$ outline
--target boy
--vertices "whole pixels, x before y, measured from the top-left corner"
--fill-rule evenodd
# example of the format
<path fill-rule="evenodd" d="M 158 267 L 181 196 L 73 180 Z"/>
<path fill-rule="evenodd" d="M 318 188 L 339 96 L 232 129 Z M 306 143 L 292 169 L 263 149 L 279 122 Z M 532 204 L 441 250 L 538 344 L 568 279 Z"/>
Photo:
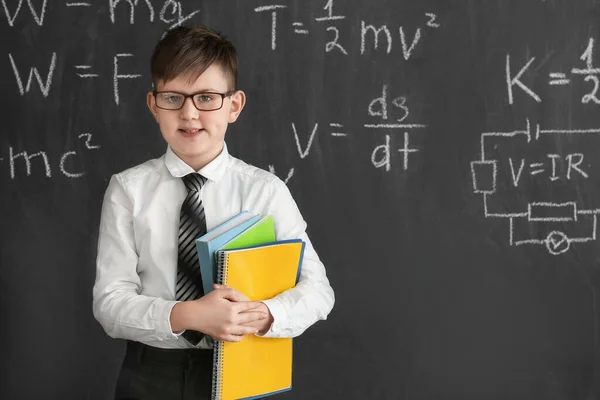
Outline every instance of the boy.
<path fill-rule="evenodd" d="M 96 280 L 93 291 L 93 309 L 95 317 L 111 337 L 127 339 L 127 349 L 116 387 L 115 399 L 211 399 L 212 341 L 239 341 L 252 334 L 268 337 L 296 337 L 317 321 L 325 319 L 333 307 L 334 295 L 323 266 L 305 232 L 306 225 L 286 185 L 274 175 L 249 165 L 229 155 L 224 137 L 228 124 L 236 121 L 245 104 L 245 94 L 236 88 L 237 62 L 235 47 L 219 34 L 203 26 L 183 26 L 169 31 L 156 47 L 150 62 L 155 91 L 147 94 L 147 103 L 168 146 L 164 155 L 115 175 L 111 178 L 104 198 L 99 236 Z M 277 239 L 301 238 L 306 244 L 300 279 L 296 287 L 273 298 L 255 302 L 231 288 L 215 285 L 215 290 L 204 296 L 199 279 L 194 239 L 243 210 L 274 217 Z"/>

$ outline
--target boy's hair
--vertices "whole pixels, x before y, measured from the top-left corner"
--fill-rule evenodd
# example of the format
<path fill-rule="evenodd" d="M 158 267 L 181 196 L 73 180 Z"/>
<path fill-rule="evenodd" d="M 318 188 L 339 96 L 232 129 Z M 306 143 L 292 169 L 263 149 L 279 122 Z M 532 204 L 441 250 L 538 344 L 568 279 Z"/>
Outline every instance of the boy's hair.
<path fill-rule="evenodd" d="M 163 38 L 156 44 L 151 60 L 151 74 L 155 88 L 159 81 L 167 82 L 178 77 L 187 78 L 189 82 L 193 82 L 209 67 L 213 64 L 220 66 L 223 72 L 228 79 L 231 86 L 228 90 L 236 90 L 237 80 L 237 56 L 235 46 L 221 34 L 205 26 L 199 25 L 182 26 L 169 30 Z"/>

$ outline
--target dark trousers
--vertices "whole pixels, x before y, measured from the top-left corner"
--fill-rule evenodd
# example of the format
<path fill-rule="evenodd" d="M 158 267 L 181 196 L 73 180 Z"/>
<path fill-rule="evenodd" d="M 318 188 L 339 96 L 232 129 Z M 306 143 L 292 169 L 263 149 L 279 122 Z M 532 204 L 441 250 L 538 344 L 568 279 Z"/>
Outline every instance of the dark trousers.
<path fill-rule="evenodd" d="M 126 353 L 118 380 L 115 395 L 115 400 L 211 400 L 211 394 L 213 355 L 213 350 L 185 349 L 161 349 L 128 340 Z"/>

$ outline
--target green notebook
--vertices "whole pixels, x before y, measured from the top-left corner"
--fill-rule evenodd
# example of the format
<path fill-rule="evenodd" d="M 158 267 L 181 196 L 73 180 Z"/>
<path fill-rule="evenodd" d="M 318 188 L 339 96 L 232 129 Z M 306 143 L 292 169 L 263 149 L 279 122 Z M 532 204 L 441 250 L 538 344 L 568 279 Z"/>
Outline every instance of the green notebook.
<path fill-rule="evenodd" d="M 265 216 L 221 247 L 217 250 L 227 250 L 243 248 L 255 246 L 276 241 L 273 218 L 270 216 Z M 214 255 L 217 255 L 217 251 L 215 251 Z"/>
<path fill-rule="evenodd" d="M 256 246 L 276 241 L 273 218 L 270 216 L 264 216 L 251 226 L 225 244 L 214 252 L 215 266 L 215 270 L 213 271 L 214 277 L 218 277 L 218 250 L 229 250 Z"/>

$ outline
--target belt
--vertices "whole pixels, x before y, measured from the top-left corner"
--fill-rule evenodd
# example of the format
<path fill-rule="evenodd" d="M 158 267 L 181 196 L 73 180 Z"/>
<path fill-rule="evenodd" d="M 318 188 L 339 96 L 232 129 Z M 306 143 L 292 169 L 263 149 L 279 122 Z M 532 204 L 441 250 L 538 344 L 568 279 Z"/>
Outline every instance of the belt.
<path fill-rule="evenodd" d="M 158 348 L 134 341 L 127 341 L 127 352 L 142 362 L 145 361 L 150 360 L 166 364 L 180 365 L 192 359 L 203 359 L 212 360 L 213 356 L 213 349 L 200 349 L 196 348 L 188 349 L 168 349 Z"/>

